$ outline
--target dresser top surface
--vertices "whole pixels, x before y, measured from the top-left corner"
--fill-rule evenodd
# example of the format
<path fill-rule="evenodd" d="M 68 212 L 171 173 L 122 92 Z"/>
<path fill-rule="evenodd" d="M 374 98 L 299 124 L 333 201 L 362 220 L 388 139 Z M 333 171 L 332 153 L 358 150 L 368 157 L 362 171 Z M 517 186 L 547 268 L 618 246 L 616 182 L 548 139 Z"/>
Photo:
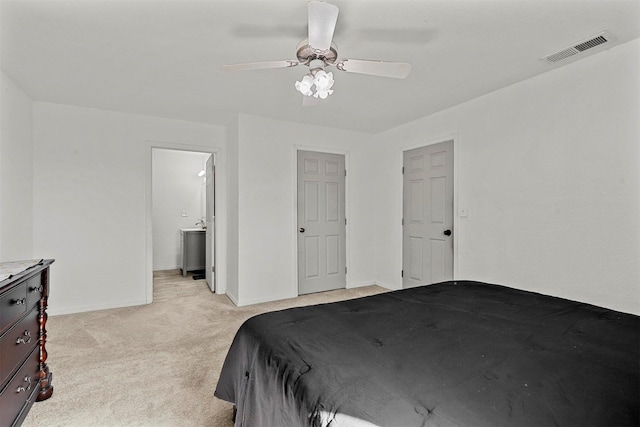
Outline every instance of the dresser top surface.
<path fill-rule="evenodd" d="M 36 259 L 34 260 L 3 262 L 0 263 L 0 288 L 1 288 L 20 279 L 47 267 L 55 261 L 52 259 Z"/>

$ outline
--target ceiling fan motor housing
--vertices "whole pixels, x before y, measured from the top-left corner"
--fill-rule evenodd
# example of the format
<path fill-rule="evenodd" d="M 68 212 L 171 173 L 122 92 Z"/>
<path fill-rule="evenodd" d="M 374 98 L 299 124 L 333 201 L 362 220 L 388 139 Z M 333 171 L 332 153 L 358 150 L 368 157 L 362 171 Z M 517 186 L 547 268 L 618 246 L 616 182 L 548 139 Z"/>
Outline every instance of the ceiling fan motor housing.
<path fill-rule="evenodd" d="M 309 45 L 307 38 L 298 44 L 296 54 L 299 61 L 308 66 L 312 60 L 322 60 L 326 64 L 334 64 L 337 58 L 337 46 L 333 43 L 331 43 L 331 47 L 327 50 L 318 50 Z"/>

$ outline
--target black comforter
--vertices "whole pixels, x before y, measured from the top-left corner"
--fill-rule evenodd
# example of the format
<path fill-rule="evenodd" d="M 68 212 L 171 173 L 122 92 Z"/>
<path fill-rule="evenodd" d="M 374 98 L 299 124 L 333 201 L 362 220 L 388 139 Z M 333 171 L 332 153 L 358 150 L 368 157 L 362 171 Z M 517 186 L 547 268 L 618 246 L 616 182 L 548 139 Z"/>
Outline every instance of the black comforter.
<path fill-rule="evenodd" d="M 236 426 L 254 427 L 347 426 L 634 426 L 640 425 L 640 317 L 563 299 L 478 282 L 458 281 L 425 286 L 341 302 L 285 310 L 256 316 L 245 322 L 238 332 L 229 351 L 215 392 L 216 396 L 237 405 Z"/>

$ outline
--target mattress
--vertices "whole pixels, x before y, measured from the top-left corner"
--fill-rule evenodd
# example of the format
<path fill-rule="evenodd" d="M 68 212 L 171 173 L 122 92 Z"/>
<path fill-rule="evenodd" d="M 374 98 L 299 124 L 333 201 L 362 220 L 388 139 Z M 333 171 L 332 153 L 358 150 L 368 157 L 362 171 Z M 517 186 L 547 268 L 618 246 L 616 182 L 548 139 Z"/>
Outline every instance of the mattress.
<path fill-rule="evenodd" d="M 376 295 L 347 301 L 296 308 L 259 315 L 247 320 L 238 331 L 229 350 L 214 395 L 233 404 L 238 408 L 234 426 L 256 427 L 261 426 L 382 426 L 386 427 L 435 426 L 634 426 L 640 425 L 640 317 L 591 305 L 496 285 L 467 281 L 453 281 Z"/>

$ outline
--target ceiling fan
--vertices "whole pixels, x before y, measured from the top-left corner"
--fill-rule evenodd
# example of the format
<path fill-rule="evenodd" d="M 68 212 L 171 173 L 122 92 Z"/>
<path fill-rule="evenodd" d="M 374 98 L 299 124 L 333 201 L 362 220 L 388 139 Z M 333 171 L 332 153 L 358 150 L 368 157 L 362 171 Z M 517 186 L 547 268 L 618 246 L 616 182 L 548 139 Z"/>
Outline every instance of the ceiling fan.
<path fill-rule="evenodd" d="M 284 68 L 306 65 L 310 70 L 301 80 L 295 83 L 296 89 L 304 95 L 303 104 L 310 97 L 324 99 L 333 92 L 332 87 L 334 83 L 332 72 L 326 72 L 325 67 L 334 67 L 340 71 L 401 79 L 407 77 L 411 69 L 411 64 L 407 63 L 387 62 L 374 60 L 338 59 L 337 48 L 332 41 L 339 11 L 337 6 L 323 1 L 311 0 L 308 5 L 308 39 L 303 40 L 298 44 L 296 52 L 297 60 L 285 60 L 223 65 L 221 69 L 233 71 Z"/>

